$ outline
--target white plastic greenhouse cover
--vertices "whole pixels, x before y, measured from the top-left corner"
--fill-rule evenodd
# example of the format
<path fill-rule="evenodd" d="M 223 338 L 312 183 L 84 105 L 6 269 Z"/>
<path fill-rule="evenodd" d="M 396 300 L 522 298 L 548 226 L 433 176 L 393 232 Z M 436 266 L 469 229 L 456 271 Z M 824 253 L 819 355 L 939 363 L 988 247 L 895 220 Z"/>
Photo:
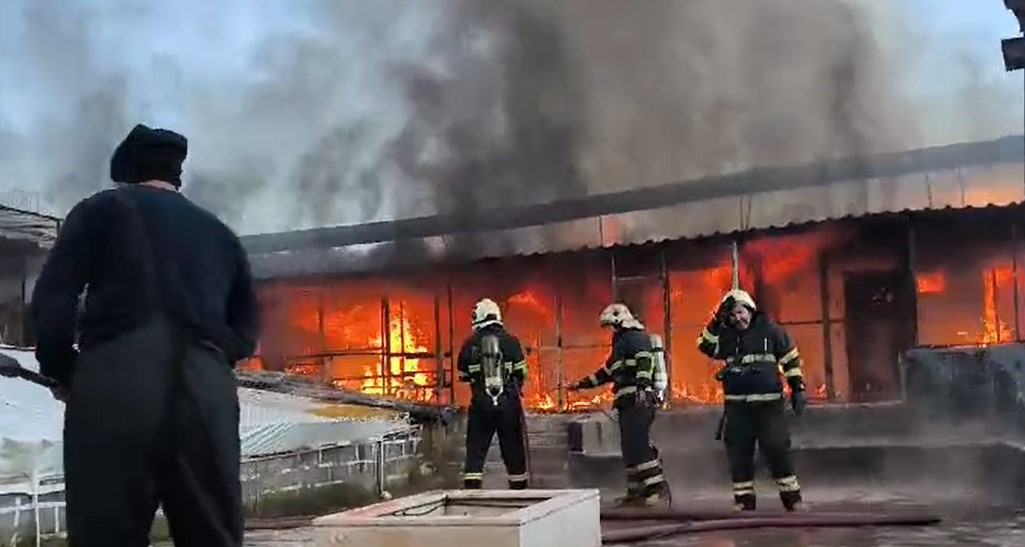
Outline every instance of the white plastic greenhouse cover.
<path fill-rule="evenodd" d="M 241 418 L 240 431 L 242 453 L 245 458 L 354 443 L 404 431 L 411 427 L 405 414 L 374 412 L 370 417 L 357 420 L 327 417 L 339 406 L 295 396 L 240 387 L 239 392 Z M 62 453 L 61 441 L 64 405 L 53 398 L 49 390 L 22 380 L 0 378 L 0 493 L 31 493 L 33 480 L 44 481 L 62 476 Z M 23 367 L 38 372 L 38 364 L 31 351 L 0 346 L 0 352 L 16 358 Z M 54 489 L 64 488 L 59 484 Z"/>

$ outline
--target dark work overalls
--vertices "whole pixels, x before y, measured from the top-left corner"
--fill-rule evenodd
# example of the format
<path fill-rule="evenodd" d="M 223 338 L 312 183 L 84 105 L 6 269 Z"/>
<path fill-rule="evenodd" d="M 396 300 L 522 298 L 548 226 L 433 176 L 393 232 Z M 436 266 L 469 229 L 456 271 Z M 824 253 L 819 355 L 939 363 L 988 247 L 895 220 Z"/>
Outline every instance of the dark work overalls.
<path fill-rule="evenodd" d="M 214 345 L 191 339 L 163 315 L 156 286 L 155 262 L 142 218 L 133 203 L 129 205 L 138 224 L 144 275 L 149 279 L 149 320 L 141 327 L 83 350 L 74 366 L 66 408 L 63 445 L 69 543 L 73 547 L 148 547 L 149 534 L 158 504 L 163 508 L 176 546 L 241 547 L 243 524 L 239 468 L 240 459 L 238 391 L 232 365 Z"/>
<path fill-rule="evenodd" d="M 756 507 L 754 476 L 754 452 L 757 444 L 769 466 L 785 508 L 792 509 L 801 499 L 801 491 L 792 460 L 790 435 L 780 371 L 794 390 L 804 390 L 799 352 L 787 333 L 762 313 L 755 311 L 748 329 L 742 331 L 721 325 L 714 318 L 698 338 L 698 348 L 709 357 L 725 361 L 725 366 L 717 377 L 723 382 L 725 423 L 724 439 L 733 483 L 733 496 L 737 509 L 752 510 Z"/>
<path fill-rule="evenodd" d="M 651 428 L 656 414 L 656 404 L 651 389 L 654 373 L 653 349 L 650 337 L 641 329 L 618 329 L 613 336 L 612 350 L 605 364 L 594 373 L 579 383 L 578 387 L 585 389 L 596 387 L 609 382 L 613 383 L 614 405 L 618 414 L 622 453 L 627 476 L 627 494 L 620 502 L 625 504 L 638 503 L 649 505 L 657 502 L 661 496 L 668 496 L 668 485 L 665 479 L 658 452 L 651 439 Z"/>
<path fill-rule="evenodd" d="M 482 487 L 484 466 L 492 440 L 497 432 L 502 459 L 506 467 L 509 489 L 527 489 L 529 480 L 525 437 L 526 433 L 521 397 L 522 387 L 527 375 L 527 366 L 523 350 L 518 340 L 496 323 L 477 330 L 461 347 L 457 365 L 459 380 L 470 384 L 472 396 L 467 419 L 466 453 L 463 477 L 465 489 L 478 489 Z"/>

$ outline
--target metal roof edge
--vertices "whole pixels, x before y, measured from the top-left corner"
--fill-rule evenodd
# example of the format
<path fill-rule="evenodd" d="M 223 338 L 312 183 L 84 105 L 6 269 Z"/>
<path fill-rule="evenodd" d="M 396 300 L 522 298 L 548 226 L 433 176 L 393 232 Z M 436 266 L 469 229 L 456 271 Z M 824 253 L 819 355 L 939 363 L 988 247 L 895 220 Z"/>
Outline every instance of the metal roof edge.
<path fill-rule="evenodd" d="M 474 216 L 451 214 L 247 236 L 241 238 L 243 245 L 251 255 L 301 249 L 330 248 L 485 231 L 520 228 L 606 215 L 659 208 L 681 203 L 761 192 L 831 184 L 851 180 L 893 177 L 920 172 L 951 170 L 978 165 L 1011 162 L 1025 162 L 1025 135 L 1014 135 L 993 140 L 940 146 L 901 152 L 875 155 L 867 158 L 852 158 L 787 167 L 758 167 L 738 173 L 706 177 L 662 185 L 533 205 L 491 210 Z"/>

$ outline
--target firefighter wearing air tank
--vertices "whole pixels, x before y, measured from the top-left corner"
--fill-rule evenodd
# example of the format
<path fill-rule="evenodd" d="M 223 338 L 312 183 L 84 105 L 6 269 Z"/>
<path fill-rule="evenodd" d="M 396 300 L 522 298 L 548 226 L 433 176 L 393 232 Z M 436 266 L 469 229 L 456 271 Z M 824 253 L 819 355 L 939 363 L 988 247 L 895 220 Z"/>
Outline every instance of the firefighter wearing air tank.
<path fill-rule="evenodd" d="M 713 318 L 698 338 L 698 349 L 708 356 L 726 363 L 715 377 L 724 385 L 724 437 L 733 485 L 735 510 L 754 510 L 756 505 L 754 482 L 754 454 L 756 442 L 768 463 L 785 509 L 791 511 L 799 509 L 802 497 L 791 454 L 789 426 L 784 406 L 785 402 L 780 371 L 792 390 L 791 404 L 796 415 L 803 415 L 806 399 L 799 352 L 789 334 L 757 308 L 752 297 L 743 290 L 732 290 L 724 296 Z"/>
<path fill-rule="evenodd" d="M 588 377 L 567 387 L 571 390 L 594 388 L 609 382 L 613 383 L 614 405 L 618 412 L 622 454 L 627 471 L 627 495 L 617 501 L 621 506 L 652 506 L 669 499 L 669 487 L 664 477 L 658 451 L 651 441 L 650 432 L 656 410 L 662 399 L 665 381 L 658 372 L 665 370 L 657 365 L 653 338 L 646 333 L 643 326 L 633 315 L 626 305 L 617 303 L 605 308 L 600 317 L 601 327 L 613 329 L 612 350 L 604 366 Z"/>
<path fill-rule="evenodd" d="M 505 331 L 499 306 L 491 299 L 483 299 L 475 305 L 472 314 L 472 326 L 475 332 L 461 346 L 457 365 L 459 380 L 470 384 L 472 396 L 468 414 L 464 476 L 464 489 L 478 489 L 482 487 L 483 471 L 488 451 L 493 438 L 497 432 L 501 454 L 507 471 L 509 489 L 527 489 L 528 477 L 523 409 L 521 398 L 522 388 L 527 376 L 527 365 L 522 347 L 517 338 Z"/>

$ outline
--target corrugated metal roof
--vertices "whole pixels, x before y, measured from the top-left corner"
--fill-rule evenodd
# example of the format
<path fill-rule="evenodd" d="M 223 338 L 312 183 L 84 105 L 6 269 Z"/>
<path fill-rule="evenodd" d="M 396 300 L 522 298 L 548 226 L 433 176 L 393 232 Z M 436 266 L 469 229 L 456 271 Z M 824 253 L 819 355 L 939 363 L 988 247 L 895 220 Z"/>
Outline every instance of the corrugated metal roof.
<path fill-rule="evenodd" d="M 847 181 L 672 204 L 664 207 L 505 230 L 495 230 L 469 235 L 436 236 L 367 245 L 353 245 L 336 249 L 319 249 L 250 256 L 255 276 L 263 278 L 376 271 L 415 267 L 423 264 L 515 255 L 525 255 L 701 237 L 883 213 L 1010 205 L 1025 202 L 1025 159 L 1016 161 L 939 171 L 912 173 L 897 177 Z"/>
<path fill-rule="evenodd" d="M 239 392 L 241 450 L 243 457 L 254 457 L 328 446 L 351 444 L 411 430 L 406 413 L 371 410 L 360 412 L 343 412 L 339 405 L 305 397 L 240 387 Z M 63 423 L 64 405 L 55 400 L 49 390 L 27 382 L 8 380 L 0 383 L 0 494 L 7 492 L 25 492 L 23 479 L 35 472 L 45 476 L 61 474 L 62 470 L 60 442 Z M 16 359 L 25 368 L 38 372 L 38 363 L 30 350 L 2 346 L 0 351 Z"/>
<path fill-rule="evenodd" d="M 11 248 L 17 250 L 48 249 L 55 240 L 60 219 L 51 216 L 15 208 L 0 204 L 0 242 L 3 248 Z"/>
<path fill-rule="evenodd" d="M 838 184 L 858 184 L 867 180 L 892 180 L 936 172 L 952 172 L 1007 163 L 1018 164 L 1025 162 L 1025 136 L 1018 135 L 990 141 L 953 145 L 797 166 L 756 168 L 747 171 L 658 186 L 532 205 L 486 211 L 474 216 L 451 214 L 409 219 L 242 237 L 243 244 L 252 255 L 309 249 L 340 248 L 365 244 L 514 230 L 535 226 L 544 226 L 639 211 L 647 211 L 685 203 L 704 203 L 758 193 L 827 187 Z"/>

